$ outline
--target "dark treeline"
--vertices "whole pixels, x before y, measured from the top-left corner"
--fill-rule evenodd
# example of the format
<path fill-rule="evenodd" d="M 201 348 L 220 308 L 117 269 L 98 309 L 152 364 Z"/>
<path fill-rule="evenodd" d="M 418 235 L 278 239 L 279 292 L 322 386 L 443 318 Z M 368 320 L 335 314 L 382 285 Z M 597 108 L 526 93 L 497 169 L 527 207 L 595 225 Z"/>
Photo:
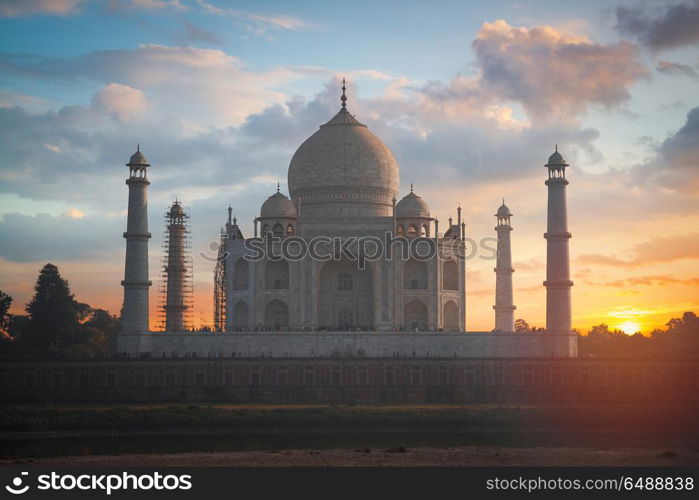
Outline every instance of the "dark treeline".
<path fill-rule="evenodd" d="M 34 288 L 35 292 L 33 298 L 25 307 L 26 315 L 8 313 L 14 299 L 0 290 L 0 354 L 11 355 L 56 355 L 70 357 L 98 357 L 115 351 L 117 335 L 120 328 L 119 319 L 105 310 L 92 308 L 87 304 L 78 302 L 70 290 L 68 282 L 62 278 L 57 267 L 49 263 L 41 269 Z"/>
<path fill-rule="evenodd" d="M 586 335 L 578 333 L 578 356 L 586 358 L 611 358 L 658 359 L 699 359 L 699 319 L 694 312 L 685 312 L 681 318 L 673 318 L 666 325 L 666 329 L 656 329 L 648 335 L 644 335 L 639 332 L 632 335 L 627 334 L 620 330 L 610 330 L 609 326 L 605 324 L 593 326 Z M 531 327 L 524 319 L 517 319 L 515 323 L 515 329 L 518 333 L 541 332 L 543 328 Z"/>
<path fill-rule="evenodd" d="M 699 359 L 699 319 L 694 312 L 685 312 L 681 318 L 673 318 L 667 324 L 665 329 L 656 329 L 646 336 L 639 333 L 628 335 L 618 330 L 610 330 L 606 324 L 602 324 L 592 327 L 587 336 L 579 336 L 578 352 L 580 357 L 666 359 Z"/>

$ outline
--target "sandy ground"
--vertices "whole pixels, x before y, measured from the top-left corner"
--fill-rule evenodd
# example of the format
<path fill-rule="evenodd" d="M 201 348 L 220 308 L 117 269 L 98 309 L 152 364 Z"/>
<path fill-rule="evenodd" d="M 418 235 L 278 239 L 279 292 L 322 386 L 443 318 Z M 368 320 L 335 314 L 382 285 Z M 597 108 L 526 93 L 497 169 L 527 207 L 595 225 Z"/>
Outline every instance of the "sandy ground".
<path fill-rule="evenodd" d="M 699 451 L 627 448 L 621 449 L 567 448 L 516 448 L 481 446 L 442 449 L 436 448 L 420 448 L 401 450 L 358 449 L 252 451 L 205 453 L 96 455 L 22 460 L 0 460 L 0 465 L 19 464 L 45 466 L 267 466 L 492 466 L 699 466 Z"/>

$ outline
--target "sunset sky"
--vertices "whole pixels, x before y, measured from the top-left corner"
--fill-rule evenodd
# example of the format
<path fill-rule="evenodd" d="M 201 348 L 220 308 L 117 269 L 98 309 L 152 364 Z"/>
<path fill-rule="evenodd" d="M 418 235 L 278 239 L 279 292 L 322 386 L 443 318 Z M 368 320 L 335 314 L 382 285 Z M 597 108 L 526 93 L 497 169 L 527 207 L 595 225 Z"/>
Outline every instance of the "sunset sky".
<path fill-rule="evenodd" d="M 207 259 L 231 203 L 245 235 L 252 234 L 252 220 L 279 180 L 285 193 L 287 167 L 296 148 L 340 108 L 338 79 L 348 78 L 348 108 L 392 149 L 401 167 L 401 197 L 412 183 L 442 223 L 462 205 L 470 239 L 494 237 L 495 212 L 503 197 L 512 212 L 516 317 L 544 327 L 546 194 L 544 165 L 556 144 L 568 162 L 568 191 L 574 326 L 584 331 L 599 322 L 629 330 L 637 323 L 644 333 L 699 305 L 699 0 L 649 1 L 388 1 L 58 0 L 0 0 L 0 289 L 15 297 L 14 312 L 22 312 L 43 263 L 56 263 L 80 301 L 118 313 L 122 298 L 127 162 L 139 142 L 150 163 L 151 303 L 155 306 L 164 210 L 178 196 L 192 212 L 196 321 L 211 324 L 213 267 Z M 467 263 L 467 330 L 493 329 L 494 261 L 476 258 Z"/>

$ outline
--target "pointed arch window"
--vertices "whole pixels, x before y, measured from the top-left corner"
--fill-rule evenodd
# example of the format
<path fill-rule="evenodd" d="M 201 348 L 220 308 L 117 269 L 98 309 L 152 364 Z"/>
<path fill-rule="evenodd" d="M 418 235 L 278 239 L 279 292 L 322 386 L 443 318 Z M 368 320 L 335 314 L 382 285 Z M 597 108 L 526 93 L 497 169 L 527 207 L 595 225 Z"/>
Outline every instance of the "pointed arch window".
<path fill-rule="evenodd" d="M 354 327 L 354 318 L 353 311 L 346 307 L 344 307 L 339 311 L 338 320 L 338 326 L 342 329 L 348 329 Z"/>
<path fill-rule="evenodd" d="M 338 275 L 338 291 L 353 291 L 353 276 L 349 273 L 345 272 Z"/>

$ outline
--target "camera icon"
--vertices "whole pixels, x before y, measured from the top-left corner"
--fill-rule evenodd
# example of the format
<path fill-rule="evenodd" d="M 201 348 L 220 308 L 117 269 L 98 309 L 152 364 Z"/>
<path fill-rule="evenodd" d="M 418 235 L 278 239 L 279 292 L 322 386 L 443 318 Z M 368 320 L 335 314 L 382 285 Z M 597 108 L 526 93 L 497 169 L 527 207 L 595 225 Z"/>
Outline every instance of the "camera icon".
<path fill-rule="evenodd" d="M 28 491 L 29 485 L 22 486 L 23 480 L 23 476 L 27 476 L 29 472 L 21 472 L 20 476 L 17 476 L 12 479 L 11 485 L 6 485 L 5 487 L 7 491 L 13 494 L 17 495 L 22 494 Z"/>

